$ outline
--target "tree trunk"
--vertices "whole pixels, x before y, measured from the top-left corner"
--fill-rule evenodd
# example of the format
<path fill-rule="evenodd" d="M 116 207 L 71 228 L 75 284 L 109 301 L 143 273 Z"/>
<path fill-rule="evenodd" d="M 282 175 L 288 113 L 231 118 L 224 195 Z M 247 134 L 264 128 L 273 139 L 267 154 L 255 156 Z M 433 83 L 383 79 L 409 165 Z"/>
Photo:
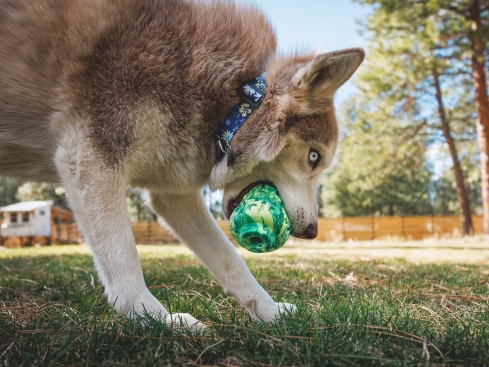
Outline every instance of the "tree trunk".
<path fill-rule="evenodd" d="M 447 119 L 443 102 L 441 89 L 439 81 L 439 76 L 436 71 L 433 71 L 434 85 L 435 85 L 439 116 L 442 124 L 442 130 L 449 148 L 450 153 L 453 163 L 453 170 L 457 188 L 457 195 L 459 204 L 462 229 L 463 235 L 473 235 L 474 233 L 468 193 L 465 183 L 461 166 L 458 159 L 458 155 L 454 140 L 451 134 L 449 122 Z"/>
<path fill-rule="evenodd" d="M 489 234 L 489 101 L 487 93 L 486 77 L 484 67 L 484 44 L 481 38 L 481 8 L 479 0 L 474 0 L 470 10 L 470 19 L 472 23 L 472 71 L 471 75 L 475 93 L 475 106 L 478 117 L 477 122 L 477 132 L 480 151 L 481 171 L 481 184 L 483 211 L 483 229 L 484 233 Z"/>

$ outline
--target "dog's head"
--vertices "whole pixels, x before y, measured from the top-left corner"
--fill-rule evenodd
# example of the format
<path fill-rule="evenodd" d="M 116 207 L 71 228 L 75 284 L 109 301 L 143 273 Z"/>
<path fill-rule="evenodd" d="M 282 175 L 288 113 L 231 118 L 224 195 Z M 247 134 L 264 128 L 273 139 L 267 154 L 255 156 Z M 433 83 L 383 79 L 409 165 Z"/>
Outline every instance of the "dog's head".
<path fill-rule="evenodd" d="M 257 109 L 238 131 L 231 142 L 233 154 L 229 167 L 225 158 L 213 168 L 210 180 L 211 189 L 224 187 L 223 212 L 228 218 L 246 193 L 259 183 L 266 182 L 276 187 L 285 204 L 286 211 L 291 223 L 291 234 L 296 237 L 313 239 L 317 234 L 316 183 L 321 172 L 330 165 L 334 154 L 338 139 L 338 130 L 333 103 L 333 95 L 340 86 L 348 80 L 364 59 L 363 49 L 348 49 L 314 56 L 284 58 L 275 60 L 268 67 L 266 78 L 268 85 L 267 95 L 261 106 Z"/>

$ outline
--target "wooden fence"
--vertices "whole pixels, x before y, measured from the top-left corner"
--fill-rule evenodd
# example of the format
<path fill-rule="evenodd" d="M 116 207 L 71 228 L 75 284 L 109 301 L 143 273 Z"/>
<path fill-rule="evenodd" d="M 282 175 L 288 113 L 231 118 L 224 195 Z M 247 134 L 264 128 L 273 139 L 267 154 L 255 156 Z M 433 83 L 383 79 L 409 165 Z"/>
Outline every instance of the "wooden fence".
<path fill-rule="evenodd" d="M 52 224 L 51 229 L 51 242 L 55 244 L 68 244 L 79 243 L 83 242 L 81 234 L 76 224 L 74 223 L 61 223 L 59 224 Z"/>
<path fill-rule="evenodd" d="M 402 217 L 395 216 L 391 217 L 349 217 L 337 219 L 333 219 L 319 218 L 319 231 L 317 240 L 322 241 L 368 240 L 390 238 L 394 237 L 408 239 L 419 240 L 424 238 L 437 237 L 455 237 L 461 235 L 461 224 L 459 216 L 408 216 Z M 477 216 L 473 215 L 474 230 L 476 234 L 482 233 L 482 216 Z"/>
<path fill-rule="evenodd" d="M 165 243 L 178 242 L 178 240 L 169 232 L 165 229 L 157 222 L 137 222 L 132 224 L 132 228 L 136 243 Z M 228 238 L 232 240 L 229 228 L 229 222 L 224 220 L 218 220 L 217 222 L 220 227 L 228 237 Z"/>
<path fill-rule="evenodd" d="M 400 238 L 416 240 L 433 237 L 454 237 L 461 235 L 461 225 L 459 216 L 412 216 L 400 217 L 395 216 L 391 217 L 350 217 L 335 219 L 319 218 L 317 241 L 327 241 L 368 240 L 390 238 Z M 132 224 L 133 232 L 137 243 L 167 243 L 177 241 L 174 237 L 156 222 L 141 222 Z M 473 216 L 474 227 L 475 233 L 482 233 L 482 216 Z M 217 223 L 230 239 L 229 225 L 227 221 L 221 220 Z"/>
<path fill-rule="evenodd" d="M 412 216 L 400 217 L 394 216 L 392 217 L 350 217 L 335 219 L 319 218 L 318 241 L 332 242 L 354 240 L 358 241 L 367 240 L 393 238 L 411 239 L 416 240 L 433 237 L 456 237 L 461 235 L 461 225 L 459 216 Z M 177 242 L 176 238 L 165 229 L 158 222 L 139 222 L 131 224 L 136 243 L 144 244 Z M 52 224 L 52 238 L 33 238 L 32 243 L 48 244 L 50 242 L 59 244 L 66 243 L 78 243 L 82 241 L 80 233 L 75 224 L 68 223 Z M 476 234 L 482 233 L 482 216 L 473 216 L 474 228 Z M 229 222 L 220 219 L 217 224 L 233 242 L 229 229 Z M 3 245 L 15 247 L 24 245 L 21 238 L 9 238 Z M 20 243 L 13 243 L 14 240 Z"/>

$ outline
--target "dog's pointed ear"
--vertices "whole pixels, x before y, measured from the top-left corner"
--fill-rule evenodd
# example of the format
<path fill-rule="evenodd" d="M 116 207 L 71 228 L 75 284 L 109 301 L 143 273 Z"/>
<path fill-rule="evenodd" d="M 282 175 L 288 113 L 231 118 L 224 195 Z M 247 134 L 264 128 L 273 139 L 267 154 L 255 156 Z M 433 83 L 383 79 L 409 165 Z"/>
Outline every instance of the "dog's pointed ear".
<path fill-rule="evenodd" d="M 362 62 L 365 56 L 364 50 L 360 48 L 352 48 L 321 54 L 316 56 L 308 63 L 296 72 L 291 81 L 291 89 L 290 94 L 296 111 L 302 114 L 310 114 L 324 111 L 330 105 L 336 90 L 350 78 Z"/>

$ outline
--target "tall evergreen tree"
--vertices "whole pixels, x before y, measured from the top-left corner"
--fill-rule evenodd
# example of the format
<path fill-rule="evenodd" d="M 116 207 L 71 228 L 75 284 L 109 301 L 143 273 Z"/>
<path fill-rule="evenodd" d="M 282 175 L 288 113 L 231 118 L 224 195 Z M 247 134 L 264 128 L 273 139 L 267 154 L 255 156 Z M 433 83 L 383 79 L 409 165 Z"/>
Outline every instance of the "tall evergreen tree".
<path fill-rule="evenodd" d="M 58 185 L 49 183 L 28 182 L 24 182 L 21 186 L 18 187 L 17 192 L 15 196 L 18 201 L 48 200 L 52 200 L 54 205 L 65 208 L 67 208 L 67 203 L 65 197 L 66 193 L 64 189 Z"/>
<path fill-rule="evenodd" d="M 470 76 L 474 93 L 474 108 L 477 114 L 477 130 L 480 149 L 481 171 L 481 185 L 485 232 L 489 234 L 489 105 L 487 93 L 486 77 L 484 67 L 487 62 L 487 50 L 485 46 L 489 38 L 489 2 L 485 0 L 418 0 L 408 1 L 386 0 L 360 0 L 361 3 L 376 5 L 369 21 L 368 28 L 373 38 L 392 39 L 416 39 L 416 43 L 405 49 L 405 65 L 419 56 L 424 57 L 423 63 L 430 66 L 432 83 L 436 90 L 435 94 L 444 135 L 450 147 L 459 200 L 464 232 L 469 234 L 472 228 L 470 219 L 467 193 L 456 153 L 456 149 L 444 110 L 442 92 L 444 82 L 439 80 L 444 76 L 459 80 L 462 75 Z M 417 64 L 416 71 L 420 72 L 419 62 L 413 61 Z"/>
<path fill-rule="evenodd" d="M 411 215 L 432 213 L 429 191 L 431 173 L 426 163 L 424 141 L 417 135 L 412 136 L 406 133 L 406 123 L 392 116 L 390 102 L 380 99 L 375 100 L 376 104 L 368 96 L 360 94 L 348 102 L 343 113 L 348 121 L 342 128 L 345 133 L 334 165 L 322 179 L 324 208 L 322 213 L 326 216 L 387 215 Z"/>
<path fill-rule="evenodd" d="M 17 202 L 16 195 L 17 191 L 21 184 L 21 182 L 17 180 L 8 178 L 0 178 L 0 206 L 4 206 L 12 204 Z"/>
<path fill-rule="evenodd" d="M 456 146 L 456 138 L 453 133 L 449 116 L 448 109 L 454 110 L 461 107 L 457 99 L 470 77 L 470 66 L 463 56 L 463 39 L 453 39 L 454 29 L 462 29 L 464 21 L 450 16 L 444 8 L 446 1 L 439 0 L 413 1 L 408 7 L 406 2 L 387 0 L 365 0 L 364 3 L 379 4 L 369 18 L 367 28 L 372 39 L 371 48 L 379 60 L 395 62 L 395 69 L 397 73 L 393 76 L 370 73 L 366 80 L 376 85 L 381 84 L 386 96 L 392 99 L 393 104 L 397 100 L 403 102 L 409 107 L 414 104 L 415 119 L 426 121 L 428 125 L 425 131 L 443 137 L 449 148 L 454 178 L 456 183 L 463 234 L 473 234 L 473 229 L 469 197 Z M 450 98 L 451 106 L 446 102 Z"/>

